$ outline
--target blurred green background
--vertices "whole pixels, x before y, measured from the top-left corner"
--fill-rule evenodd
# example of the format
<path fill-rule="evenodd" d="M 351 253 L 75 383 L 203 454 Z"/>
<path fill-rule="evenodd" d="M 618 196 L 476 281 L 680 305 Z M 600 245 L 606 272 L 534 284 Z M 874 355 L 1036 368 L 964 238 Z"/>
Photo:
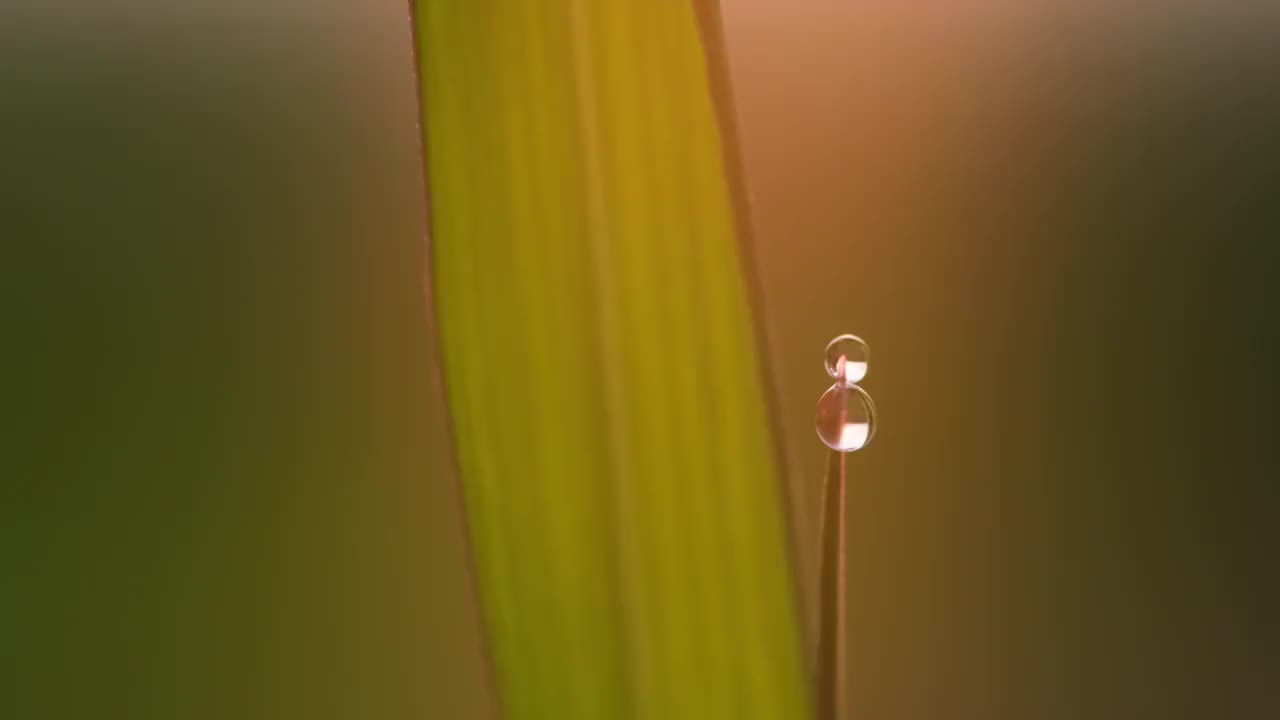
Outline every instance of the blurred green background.
<path fill-rule="evenodd" d="M 874 352 L 866 385 L 882 412 L 876 443 L 850 460 L 850 718 L 1268 717 L 1277 715 L 1276 465 L 1271 448 L 1280 227 L 1280 18 L 1268 9 L 981 3 L 957 7 L 872 3 L 723 1 L 790 472 L 802 578 L 811 583 L 823 450 L 811 432 L 825 342 L 842 331 L 865 336 Z M 7 3 L 0 11 L 0 237 L 5 238 L 3 528 L 4 683 L 0 711 L 5 717 L 473 718 L 490 716 L 423 299 L 423 214 L 406 5 L 288 0 L 267 5 L 130 2 Z"/>
<path fill-rule="evenodd" d="M 6 368 L 4 651 L 7 659 L 0 717 L 339 718 L 483 717 L 486 710 L 477 627 L 468 592 L 425 316 L 422 204 L 407 7 L 395 2 L 353 8 L 297 3 L 268 7 L 63 5 L 7 15 L 0 26 L 4 205 Z"/>

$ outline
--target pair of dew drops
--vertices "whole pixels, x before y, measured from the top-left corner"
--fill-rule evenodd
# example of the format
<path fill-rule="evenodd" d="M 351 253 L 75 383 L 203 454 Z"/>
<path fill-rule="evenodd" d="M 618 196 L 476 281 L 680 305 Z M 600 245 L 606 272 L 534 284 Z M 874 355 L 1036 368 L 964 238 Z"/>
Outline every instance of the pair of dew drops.
<path fill-rule="evenodd" d="M 825 369 L 836 381 L 822 396 L 818 402 L 815 421 L 817 433 L 822 442 L 832 449 L 841 452 L 857 451 L 869 444 L 876 430 L 876 415 L 874 403 L 868 394 L 857 385 L 867 374 L 869 350 L 865 342 L 856 336 L 845 334 L 837 337 L 830 342 L 825 351 Z"/>

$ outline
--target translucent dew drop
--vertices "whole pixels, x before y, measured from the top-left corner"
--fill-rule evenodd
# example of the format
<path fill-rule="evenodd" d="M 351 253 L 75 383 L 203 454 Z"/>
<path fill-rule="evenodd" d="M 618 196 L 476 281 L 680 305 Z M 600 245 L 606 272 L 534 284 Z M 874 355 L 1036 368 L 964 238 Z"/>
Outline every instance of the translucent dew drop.
<path fill-rule="evenodd" d="M 832 449 L 842 452 L 856 451 L 866 446 L 875 434 L 876 426 L 875 406 L 869 395 L 858 386 L 847 383 L 837 382 L 823 394 L 818 403 L 816 417 L 816 430 L 822 442 Z"/>
<path fill-rule="evenodd" d="M 841 356 L 845 358 L 844 368 L 845 372 L 844 382 L 849 383 L 858 383 L 867 375 L 869 356 L 869 349 L 866 343 L 856 335 L 846 334 L 837 337 L 830 342 L 825 351 L 825 368 L 830 376 L 839 380 L 839 363 Z"/>

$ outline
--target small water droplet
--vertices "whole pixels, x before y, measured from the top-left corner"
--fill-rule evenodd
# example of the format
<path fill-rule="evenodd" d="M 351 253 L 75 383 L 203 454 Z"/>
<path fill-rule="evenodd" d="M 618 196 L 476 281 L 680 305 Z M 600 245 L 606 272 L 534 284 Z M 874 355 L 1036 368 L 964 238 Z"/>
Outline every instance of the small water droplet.
<path fill-rule="evenodd" d="M 876 431 L 876 416 L 874 403 L 868 394 L 857 385 L 837 382 L 822 395 L 817 406 L 816 427 L 819 437 L 828 447 L 841 452 L 849 452 L 861 449 L 869 443 Z"/>
<path fill-rule="evenodd" d="M 869 349 L 866 343 L 856 335 L 846 334 L 837 337 L 830 342 L 825 351 L 825 367 L 829 375 L 834 378 L 839 378 L 839 372 L 838 367 L 841 356 L 845 357 L 845 383 L 858 383 L 867 375 L 869 356 Z"/>

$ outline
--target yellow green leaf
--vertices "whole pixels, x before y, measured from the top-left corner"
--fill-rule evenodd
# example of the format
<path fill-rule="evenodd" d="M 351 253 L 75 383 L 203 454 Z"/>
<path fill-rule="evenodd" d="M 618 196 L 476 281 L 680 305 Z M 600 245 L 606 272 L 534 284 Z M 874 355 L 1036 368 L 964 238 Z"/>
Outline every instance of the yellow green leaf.
<path fill-rule="evenodd" d="M 722 136 L 698 13 L 687 0 L 414 0 L 428 194 L 431 292 L 475 571 L 500 707 L 507 718 L 721 718 L 775 720 L 808 717 L 810 706 L 775 446 Z"/>

